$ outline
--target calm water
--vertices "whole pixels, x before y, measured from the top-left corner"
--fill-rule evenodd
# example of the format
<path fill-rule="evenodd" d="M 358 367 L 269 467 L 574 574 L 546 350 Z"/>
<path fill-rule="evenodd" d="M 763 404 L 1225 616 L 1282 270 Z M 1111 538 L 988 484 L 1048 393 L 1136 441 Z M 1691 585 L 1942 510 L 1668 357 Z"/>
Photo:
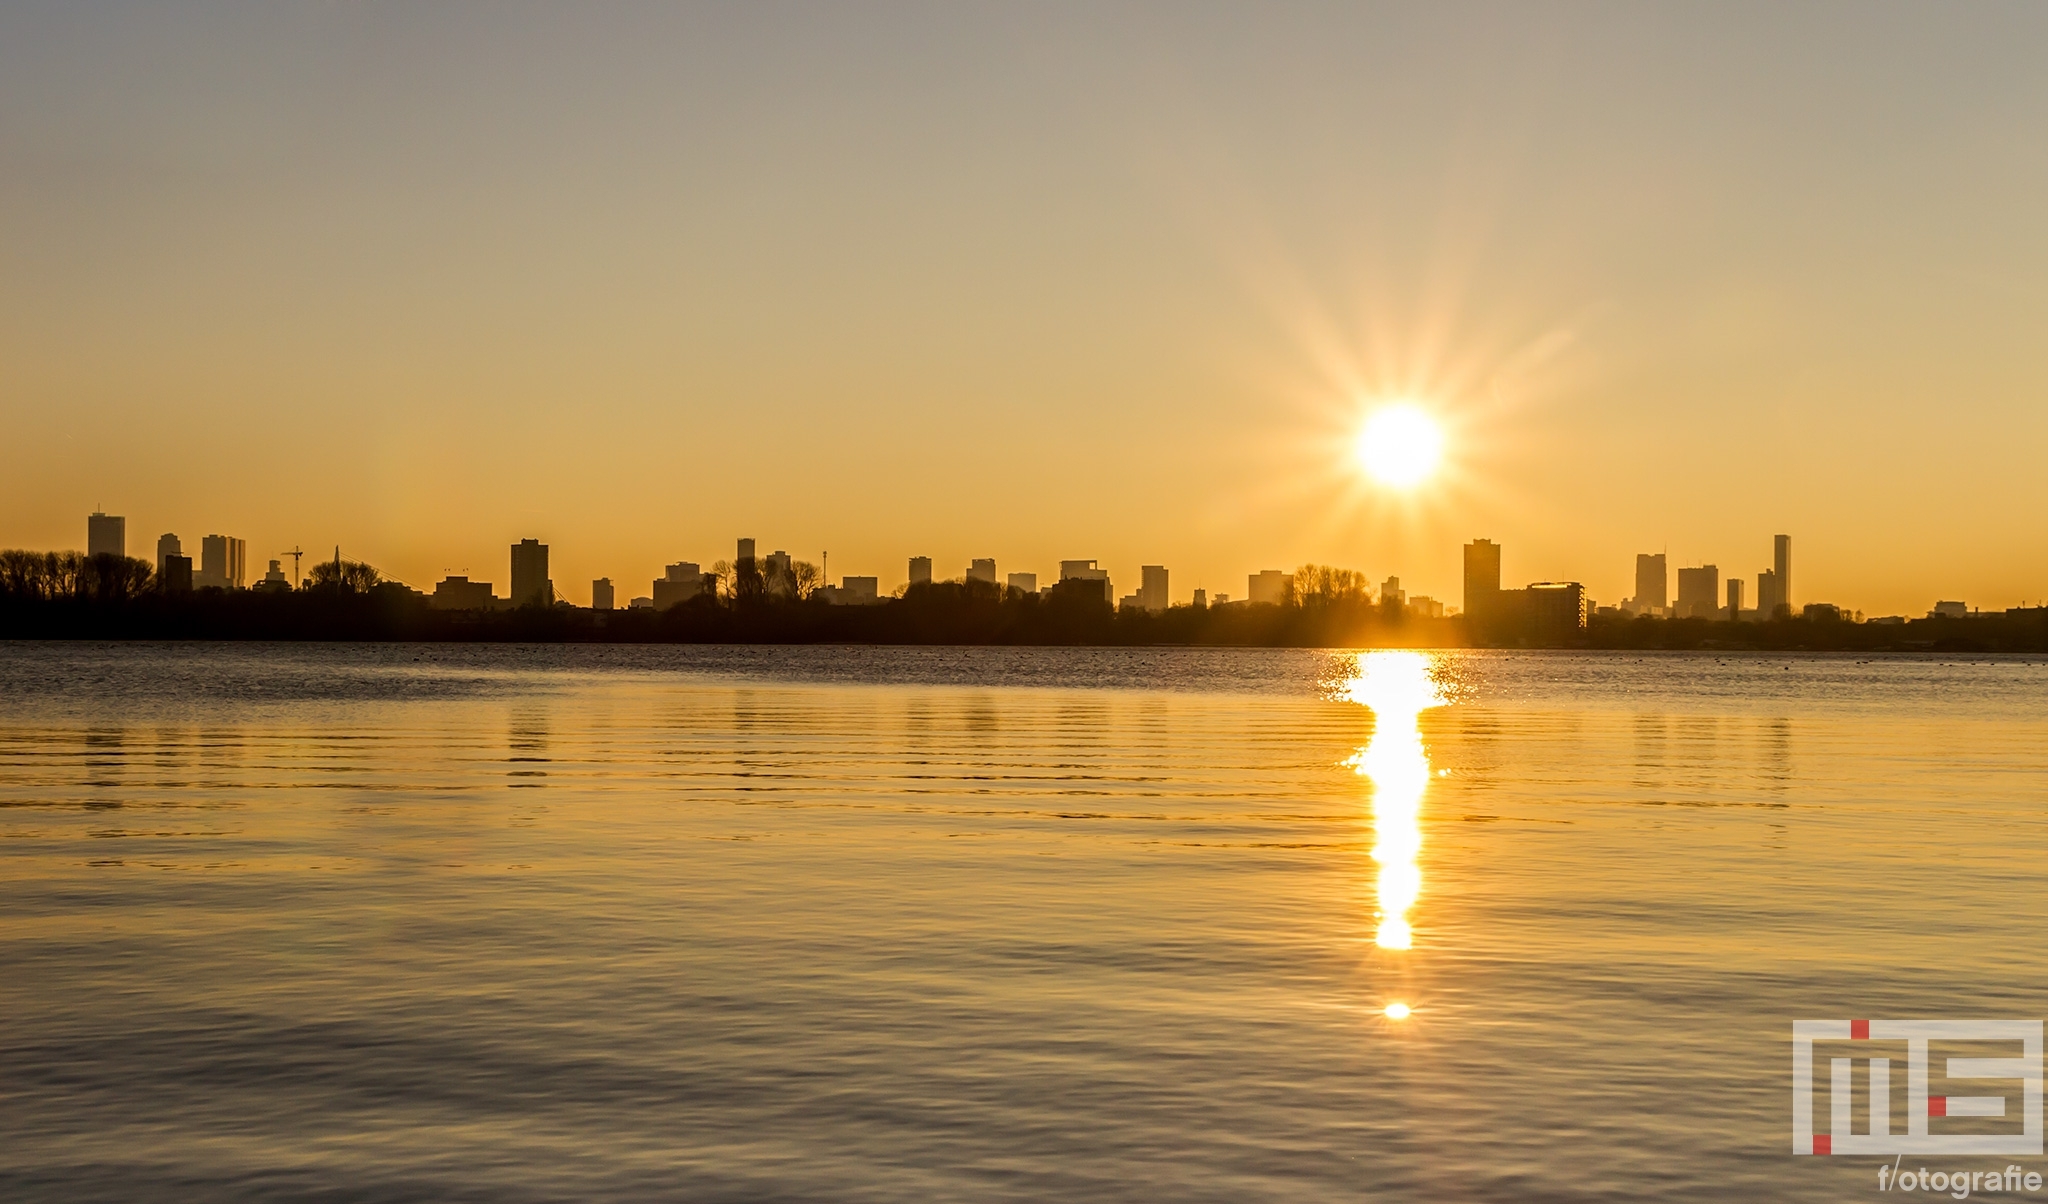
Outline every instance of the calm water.
<path fill-rule="evenodd" d="M 1378 657 L 1282 651 L 1193 651 L 0 645 L 0 1196 L 10 1200 L 1835 1200 L 1873 1194 L 1875 1159 L 1790 1157 L 1788 1039 L 1793 1017 L 2048 1015 L 2042 858 L 2048 847 L 2048 664 L 2029 662 L 1471 654 Z"/>

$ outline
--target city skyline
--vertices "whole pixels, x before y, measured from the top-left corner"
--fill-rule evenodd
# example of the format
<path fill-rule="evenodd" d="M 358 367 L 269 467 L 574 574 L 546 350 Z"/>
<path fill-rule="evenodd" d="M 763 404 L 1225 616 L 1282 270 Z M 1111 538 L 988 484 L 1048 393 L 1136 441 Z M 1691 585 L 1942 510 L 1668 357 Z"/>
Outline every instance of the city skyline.
<path fill-rule="evenodd" d="M 1767 619 L 1783 608 L 1796 615 L 1809 605 L 1838 609 L 1844 616 L 1911 617 L 1917 610 L 1890 615 L 1838 599 L 1801 597 L 1791 590 L 1791 535 L 1771 535 L 1771 567 L 1754 571 L 1754 594 L 1748 594 L 1740 570 L 1728 571 L 1724 593 L 1722 569 L 1715 564 L 1677 566 L 1677 596 L 1667 553 L 1636 553 L 1632 594 L 1609 600 L 1598 596 L 1580 577 L 1568 574 L 1514 585 L 1504 568 L 1504 544 L 1481 536 L 1460 546 L 1461 571 L 1458 594 L 1429 595 L 1391 573 L 1371 596 L 1417 602 L 1428 615 L 1471 613 L 1475 582 L 1483 595 L 1571 586 L 1585 614 L 1743 620 Z M 649 607 L 659 610 L 685 602 L 706 588 L 711 566 L 723 560 L 670 562 L 651 583 L 649 595 L 621 594 L 611 576 L 591 578 L 587 603 L 574 589 L 564 590 L 550 569 L 552 545 L 530 536 L 509 545 L 506 594 L 472 570 L 445 573 L 429 584 L 385 575 L 451 608 L 562 602 L 598 609 Z M 1120 609 L 1164 610 L 1172 606 L 1281 601 L 1292 591 L 1295 572 L 1316 562 L 1247 571 L 1243 594 L 1196 585 L 1177 598 L 1170 589 L 1170 565 L 1141 564 L 1134 593 L 1118 595 L 1115 574 L 1094 559 L 1067 559 L 1046 580 L 1046 586 L 1077 580 L 1101 581 L 1105 601 Z M 909 555 L 900 587 L 880 573 L 841 574 L 835 583 L 825 571 L 830 553 L 821 550 L 812 584 L 837 603 L 882 601 L 909 586 L 975 581 L 1036 593 L 1041 575 L 1035 571 L 1005 571 L 996 557 L 972 557 L 959 575 L 947 575 L 930 555 Z M 245 588 L 246 540 L 207 534 L 200 567 L 179 554 L 180 536 L 166 531 L 155 544 L 154 571 L 164 576 L 167 561 L 178 565 L 179 588 Z M 126 516 L 95 511 L 87 517 L 87 555 L 130 554 L 125 544 Z M 803 556 L 779 548 L 760 556 L 755 537 L 737 537 L 730 565 L 753 561 L 772 579 L 793 580 L 790 567 Z M 2002 612 L 2007 606 L 1984 606 L 1937 595 L 1924 613 Z M 264 584 L 285 582 L 273 557 Z"/>
<path fill-rule="evenodd" d="M 907 553 L 1042 567 L 1082 552 L 1127 575 L 1167 563 L 1178 591 L 1231 589 L 1250 566 L 1345 562 L 1444 597 L 1458 582 L 1457 547 L 1477 531 L 1507 543 L 1531 580 L 1579 574 L 1597 598 L 1627 597 L 1632 555 L 1664 550 L 1675 565 L 1751 565 L 1754 531 L 1799 531 L 1803 594 L 1909 613 L 1932 591 L 2012 605 L 2047 594 L 2048 524 L 2027 489 L 2048 419 L 2032 315 L 2048 234 L 2036 218 L 2048 173 L 2032 135 L 2048 86 L 2031 61 L 2048 13 L 2003 7 L 1957 23 L 1931 11 L 1757 10 L 1747 22 L 1682 11 L 1359 8 L 1316 18 L 1220 11 L 811 13 L 602 10 L 575 24 L 529 10 L 311 10 L 244 21 L 219 10 L 98 22 L 85 6 L 0 12 L 0 157 L 23 186 L 1 198 L 0 543 L 69 547 L 79 510 L 127 514 L 132 533 L 239 531 L 256 566 L 291 546 L 360 548 L 404 580 L 497 572 L 495 547 L 534 534 L 556 546 L 556 581 L 640 580 L 745 528 L 892 577 Z M 1442 470 L 1407 491 L 1362 480 L 1348 447 L 1369 412 L 1406 399 L 1443 421 Z M 1930 438 L 1951 423 L 2000 438 Z"/>

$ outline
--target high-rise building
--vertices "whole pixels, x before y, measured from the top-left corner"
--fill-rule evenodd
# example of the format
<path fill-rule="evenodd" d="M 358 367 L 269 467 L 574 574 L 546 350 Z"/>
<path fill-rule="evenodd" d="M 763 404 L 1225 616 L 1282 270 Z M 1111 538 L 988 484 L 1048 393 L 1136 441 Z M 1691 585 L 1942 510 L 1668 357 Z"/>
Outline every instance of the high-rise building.
<path fill-rule="evenodd" d="M 927 556 L 913 556 L 908 560 L 908 581 L 911 586 L 928 585 L 932 582 L 931 558 Z"/>
<path fill-rule="evenodd" d="M 993 558 L 977 558 L 971 560 L 967 575 L 968 581 L 983 581 L 991 585 L 997 582 L 996 563 Z"/>
<path fill-rule="evenodd" d="M 1405 604 L 1407 599 L 1398 576 L 1389 576 L 1383 583 L 1381 589 L 1381 604 L 1389 604 L 1397 607 Z"/>
<path fill-rule="evenodd" d="M 1464 546 L 1463 577 L 1463 608 L 1466 616 L 1476 619 L 1488 618 L 1494 611 L 1499 601 L 1501 576 L 1501 547 L 1486 539 L 1477 539 Z"/>
<path fill-rule="evenodd" d="M 1208 605 L 1208 598 L 1206 589 L 1198 588 L 1193 592 L 1192 603 L 1193 609 L 1204 610 Z"/>
<path fill-rule="evenodd" d="M 1694 568 L 1681 567 L 1677 572 L 1678 597 L 1676 610 L 1679 617 L 1713 618 L 1719 603 L 1720 582 L 1717 565 L 1708 565 Z"/>
<path fill-rule="evenodd" d="M 1035 573 L 1012 573 L 1007 576 L 1007 585 L 1009 589 L 1019 590 L 1027 594 L 1033 594 L 1037 592 L 1037 577 Z"/>
<path fill-rule="evenodd" d="M 450 575 L 439 582 L 428 602 L 430 607 L 441 610 L 490 610 L 497 601 L 492 591 L 492 584 L 485 582 L 472 582 L 465 576 Z"/>
<path fill-rule="evenodd" d="M 1731 622 L 1740 621 L 1743 608 L 1743 580 L 1738 576 L 1732 576 L 1726 581 L 1727 619 Z"/>
<path fill-rule="evenodd" d="M 166 533 L 159 537 L 157 545 L 156 568 L 159 575 L 163 574 L 166 557 L 182 555 L 182 546 L 179 537 L 172 533 Z"/>
<path fill-rule="evenodd" d="M 1666 554 L 1638 554 L 1636 560 L 1634 608 L 1640 613 L 1664 614 L 1669 606 L 1669 583 Z"/>
<path fill-rule="evenodd" d="M 1548 635 L 1578 631 L 1587 627 L 1587 608 L 1584 587 L 1578 582 L 1545 582 L 1532 584 L 1524 591 L 1527 622 L 1534 631 Z"/>
<path fill-rule="evenodd" d="M 160 588 L 170 592 L 189 592 L 193 587 L 193 570 L 191 558 L 181 555 L 171 555 L 164 558 L 164 563 L 160 576 Z"/>
<path fill-rule="evenodd" d="M 1100 586 L 1102 602 L 1113 605 L 1115 601 L 1113 586 L 1106 570 L 1099 568 L 1096 560 L 1062 560 L 1060 564 L 1059 587 L 1070 592 L 1083 592 L 1092 596 L 1094 588 Z M 1081 586 L 1069 586 L 1069 582 L 1086 583 Z"/>
<path fill-rule="evenodd" d="M 880 601 L 879 588 L 879 578 L 872 576 L 843 576 L 838 600 L 841 604 L 852 605 L 874 605 Z"/>
<path fill-rule="evenodd" d="M 613 585 L 609 578 L 594 579 L 592 586 L 592 609 L 602 611 L 609 611 L 614 609 L 615 597 Z"/>
<path fill-rule="evenodd" d="M 516 607 L 529 605 L 548 606 L 554 603 L 554 593 L 549 575 L 549 546 L 529 537 L 511 547 L 511 604 Z"/>
<path fill-rule="evenodd" d="M 1759 619 L 1767 620 L 1775 616 L 1780 606 L 1785 605 L 1778 585 L 1778 576 L 1775 570 L 1764 570 L 1758 573 L 1756 590 L 1757 612 Z"/>
<path fill-rule="evenodd" d="M 736 560 L 742 562 L 750 562 L 756 558 L 756 541 L 751 538 L 740 538 L 737 542 L 737 549 Z"/>
<path fill-rule="evenodd" d="M 202 588 L 238 589 L 246 586 L 246 540 L 213 534 L 203 536 L 199 568 L 195 576 L 195 587 Z"/>
<path fill-rule="evenodd" d="M 765 559 L 763 571 L 765 589 L 770 593 L 782 597 L 794 597 L 797 589 L 790 554 L 780 549 L 771 552 Z"/>
<path fill-rule="evenodd" d="M 1789 535 L 1779 534 L 1774 537 L 1774 558 L 1773 571 L 1775 575 L 1777 595 L 1771 610 L 1773 615 L 1780 606 L 1790 610 L 1794 602 L 1791 573 L 1791 543 Z"/>
<path fill-rule="evenodd" d="M 651 605 L 657 610 L 665 610 L 689 600 L 704 592 L 707 579 L 696 562 L 679 562 L 665 566 L 664 577 L 653 581 Z"/>
<path fill-rule="evenodd" d="M 1293 592 L 1293 575 L 1275 570 L 1265 570 L 1248 576 L 1247 598 L 1253 604 L 1283 604 L 1290 600 Z"/>
<path fill-rule="evenodd" d="M 87 554 L 91 556 L 110 555 L 125 557 L 125 518 L 121 516 L 112 516 L 95 510 L 88 518 Z"/>
<path fill-rule="evenodd" d="M 1163 611 L 1168 609 L 1170 602 L 1168 569 L 1164 566 L 1149 565 L 1141 567 L 1141 585 L 1138 592 L 1139 606 L 1148 611 Z"/>

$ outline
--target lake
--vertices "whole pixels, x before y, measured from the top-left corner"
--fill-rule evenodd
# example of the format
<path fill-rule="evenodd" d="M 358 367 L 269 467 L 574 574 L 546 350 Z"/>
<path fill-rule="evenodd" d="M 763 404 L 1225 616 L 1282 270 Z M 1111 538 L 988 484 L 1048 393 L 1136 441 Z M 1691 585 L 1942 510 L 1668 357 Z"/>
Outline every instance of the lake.
<path fill-rule="evenodd" d="M 2048 848 L 2048 662 L 2012 659 L 1161 649 L 730 648 L 428 645 L 4 644 L 0 645 L 0 1192 L 8 1200 L 1834 1200 L 1876 1191 L 1877 1157 L 1793 1157 L 1790 1094 L 1794 1018 L 2044 1016 L 2042 860 Z M 1990 1157 L 1922 1160 L 1949 1170 L 2010 1165 Z"/>

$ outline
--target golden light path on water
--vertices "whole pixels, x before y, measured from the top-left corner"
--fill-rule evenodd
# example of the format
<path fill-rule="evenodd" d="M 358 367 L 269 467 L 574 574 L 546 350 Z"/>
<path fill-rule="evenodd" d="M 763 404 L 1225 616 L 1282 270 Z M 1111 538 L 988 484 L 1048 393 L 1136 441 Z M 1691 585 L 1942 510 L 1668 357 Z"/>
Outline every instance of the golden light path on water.
<path fill-rule="evenodd" d="M 1418 723 L 1422 711 L 1445 702 L 1426 654 L 1403 651 L 1380 651 L 1361 656 L 1356 675 L 1346 683 L 1345 696 L 1373 711 L 1376 722 L 1371 740 L 1349 763 L 1371 782 L 1375 843 L 1370 854 L 1379 867 L 1377 946 L 1402 951 L 1411 948 L 1414 935 L 1407 915 L 1420 895 L 1421 808 L 1431 774 Z"/>

